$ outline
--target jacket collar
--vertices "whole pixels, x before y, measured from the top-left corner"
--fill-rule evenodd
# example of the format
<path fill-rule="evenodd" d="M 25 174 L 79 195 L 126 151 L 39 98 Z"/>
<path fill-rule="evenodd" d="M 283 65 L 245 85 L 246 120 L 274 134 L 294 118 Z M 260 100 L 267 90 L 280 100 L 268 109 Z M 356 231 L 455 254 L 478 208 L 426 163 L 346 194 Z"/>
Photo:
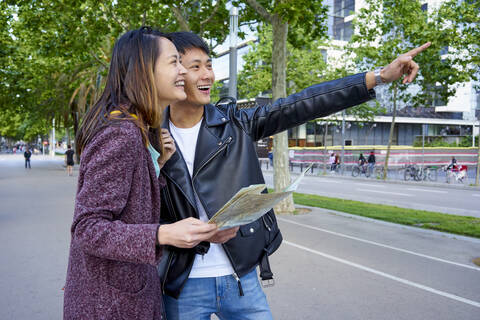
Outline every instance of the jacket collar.
<path fill-rule="evenodd" d="M 229 114 L 223 112 L 217 107 L 211 104 L 209 104 L 204 106 L 204 117 L 206 126 L 210 127 L 215 126 L 222 125 L 231 120 L 228 115 Z M 168 106 L 164 112 L 163 121 L 161 127 L 169 129 L 170 107 Z"/>
<path fill-rule="evenodd" d="M 209 127 L 220 125 L 224 124 L 230 120 L 228 115 L 227 113 L 223 113 L 219 108 L 211 104 L 209 104 L 204 106 L 204 116 L 206 124 Z"/>

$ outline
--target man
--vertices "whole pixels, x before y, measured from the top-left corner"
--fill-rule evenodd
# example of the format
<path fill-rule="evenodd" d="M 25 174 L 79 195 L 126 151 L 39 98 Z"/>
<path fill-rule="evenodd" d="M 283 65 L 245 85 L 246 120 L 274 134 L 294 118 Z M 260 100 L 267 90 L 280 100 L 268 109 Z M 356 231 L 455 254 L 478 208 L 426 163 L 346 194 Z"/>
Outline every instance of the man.
<path fill-rule="evenodd" d="M 457 161 L 455 157 L 452 157 L 450 164 L 448 165 L 447 170 L 453 169 L 452 170 L 458 169 L 457 168 Z"/>
<path fill-rule="evenodd" d="M 376 162 L 375 154 L 373 150 L 372 150 L 369 155 L 367 160 L 368 164 L 368 169 L 370 174 L 374 173 L 373 172 L 374 167 Z"/>
<path fill-rule="evenodd" d="M 31 165 L 30 160 L 32 154 L 31 151 L 30 151 L 28 146 L 26 146 L 26 149 L 24 153 L 25 163 L 25 169 L 27 169 L 27 164 L 28 166 L 28 168 L 31 169 Z"/>
<path fill-rule="evenodd" d="M 185 84 L 186 100 L 174 103 L 166 111 L 163 127 L 169 129 L 177 145 L 177 151 L 162 169 L 167 184 L 162 190 L 162 224 L 192 217 L 206 221 L 232 197 L 241 187 L 264 183 L 263 177 L 253 142 L 313 119 L 337 112 L 345 108 L 365 102 L 375 97 L 373 88 L 377 82 L 390 82 L 401 77 L 404 69 L 409 71 L 403 82 L 412 82 L 419 68 L 410 58 L 427 48 L 429 43 L 400 57 L 375 76 L 374 72 L 360 74 L 314 86 L 272 104 L 248 109 L 238 109 L 234 100 L 216 106 L 210 105 L 210 91 L 214 82 L 214 75 L 208 47 L 203 40 L 193 33 L 179 32 L 170 35 L 180 54 L 183 66 L 187 69 Z M 272 210 L 256 221 L 243 226 L 218 232 L 210 241 L 188 250 L 172 247 L 165 248 L 164 264 L 160 267 L 163 278 L 164 301 L 168 319 L 209 319 L 214 312 L 221 319 L 271 319 L 272 315 L 257 278 L 255 267 L 259 264 L 261 279 L 273 281 L 267 257 L 280 246 L 282 238 L 277 225 L 275 215 Z"/>
<path fill-rule="evenodd" d="M 74 160 L 73 158 L 74 152 L 71 148 L 71 144 L 67 146 L 67 150 L 65 153 L 65 159 L 67 167 L 67 173 L 69 176 L 73 176 L 73 172 Z"/>

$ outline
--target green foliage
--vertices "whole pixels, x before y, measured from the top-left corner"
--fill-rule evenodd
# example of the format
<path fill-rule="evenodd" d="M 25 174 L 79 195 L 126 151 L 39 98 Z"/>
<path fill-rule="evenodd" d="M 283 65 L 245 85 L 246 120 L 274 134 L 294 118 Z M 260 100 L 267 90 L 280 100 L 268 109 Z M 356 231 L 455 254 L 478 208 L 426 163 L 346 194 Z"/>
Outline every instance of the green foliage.
<path fill-rule="evenodd" d="M 289 27 L 288 36 L 288 42 L 293 45 L 298 47 L 304 45 L 312 39 L 320 39 L 325 38 L 327 31 L 327 27 L 326 23 L 328 7 L 324 5 L 324 1 L 318 0 L 256 0 L 255 2 L 263 8 L 270 17 L 276 16 L 281 18 L 284 23 L 288 23 Z M 271 24 L 271 19 L 267 19 L 258 12 L 260 11 L 253 7 L 251 1 L 247 0 L 235 0 L 231 3 L 240 9 L 244 14 L 245 20 L 254 21 L 257 26 L 256 31 L 261 31 L 262 26 L 258 22 L 262 21 Z"/>
<path fill-rule="evenodd" d="M 366 0 L 367 7 L 362 9 L 354 20 L 354 25 L 357 31 L 351 39 L 349 48 L 351 52 L 355 54 L 355 62 L 362 70 L 370 70 L 374 67 L 386 65 L 399 55 L 428 41 L 432 43 L 431 47 L 416 57 L 415 61 L 420 65 L 420 76 L 416 78 L 415 82 L 419 87 L 419 92 L 414 94 L 398 81 L 394 86 L 390 86 L 390 91 L 396 86 L 399 90 L 397 99 L 415 106 L 431 105 L 434 97 L 446 101 L 456 93 L 456 84 L 477 79 L 479 75 L 480 55 L 480 29 L 477 25 L 480 21 L 480 1 L 459 3 L 455 0 L 449 0 L 442 3 L 440 7 L 428 13 L 421 10 L 421 3 L 417 0 Z M 448 47 L 448 54 L 441 52 Z"/>
<path fill-rule="evenodd" d="M 209 39 L 212 47 L 223 42 L 228 32 L 228 13 L 225 0 L 213 2 L 209 0 L 183 0 L 181 8 L 178 1 L 163 0 L 159 1 L 114 1 L 110 0 L 94 1 L 26 0 L 24 1 L 1 1 L 0 8 L 0 105 L 2 111 L 0 118 L 2 135 L 19 139 L 33 137 L 38 134 L 43 135 L 51 128 L 52 119 L 56 118 L 56 128 L 76 128 L 84 112 L 94 103 L 103 87 L 114 42 L 125 31 L 145 25 L 150 25 L 166 31 L 178 31 L 186 24 L 188 29 Z M 242 14 L 241 21 L 246 20 Z"/>
<path fill-rule="evenodd" d="M 464 136 L 466 137 L 462 137 L 459 143 L 455 142 L 447 143 L 449 142 L 445 141 L 444 137 L 441 137 L 429 138 L 428 141 L 425 141 L 424 146 L 427 147 L 472 147 L 472 137 L 470 136 Z M 417 137 L 414 142 L 414 147 L 422 147 L 422 142 L 421 137 Z M 474 145 L 478 146 L 478 139 L 477 138 Z"/>

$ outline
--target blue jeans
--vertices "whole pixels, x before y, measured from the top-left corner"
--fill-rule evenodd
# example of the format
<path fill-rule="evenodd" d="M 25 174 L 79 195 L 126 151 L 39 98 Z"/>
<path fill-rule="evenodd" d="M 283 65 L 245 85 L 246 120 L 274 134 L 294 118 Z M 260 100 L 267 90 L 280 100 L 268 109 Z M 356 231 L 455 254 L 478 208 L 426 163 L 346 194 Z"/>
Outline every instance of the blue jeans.
<path fill-rule="evenodd" d="M 241 278 L 240 278 L 244 296 L 239 296 L 239 290 L 237 281 L 230 275 L 220 277 L 202 278 L 189 278 L 183 288 L 178 300 L 166 295 L 164 297 L 164 301 L 167 318 L 169 320 L 210 320 L 211 314 L 216 314 L 219 319 L 226 320 L 269 320 L 273 319 L 264 293 L 258 280 L 256 271 L 255 269 Z"/>

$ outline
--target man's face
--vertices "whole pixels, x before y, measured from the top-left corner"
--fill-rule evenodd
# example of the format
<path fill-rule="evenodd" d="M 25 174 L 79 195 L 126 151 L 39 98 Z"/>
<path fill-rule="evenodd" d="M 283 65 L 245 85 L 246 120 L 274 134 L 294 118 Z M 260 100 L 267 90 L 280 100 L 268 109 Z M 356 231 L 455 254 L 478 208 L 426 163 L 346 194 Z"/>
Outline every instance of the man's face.
<path fill-rule="evenodd" d="M 185 75 L 185 92 L 187 96 L 186 102 L 200 106 L 210 103 L 210 97 L 211 89 L 215 79 L 214 73 L 212 69 L 212 63 L 211 59 L 203 50 L 196 48 L 193 48 L 186 50 L 185 54 L 181 55 L 182 65 L 186 68 L 187 72 Z"/>

